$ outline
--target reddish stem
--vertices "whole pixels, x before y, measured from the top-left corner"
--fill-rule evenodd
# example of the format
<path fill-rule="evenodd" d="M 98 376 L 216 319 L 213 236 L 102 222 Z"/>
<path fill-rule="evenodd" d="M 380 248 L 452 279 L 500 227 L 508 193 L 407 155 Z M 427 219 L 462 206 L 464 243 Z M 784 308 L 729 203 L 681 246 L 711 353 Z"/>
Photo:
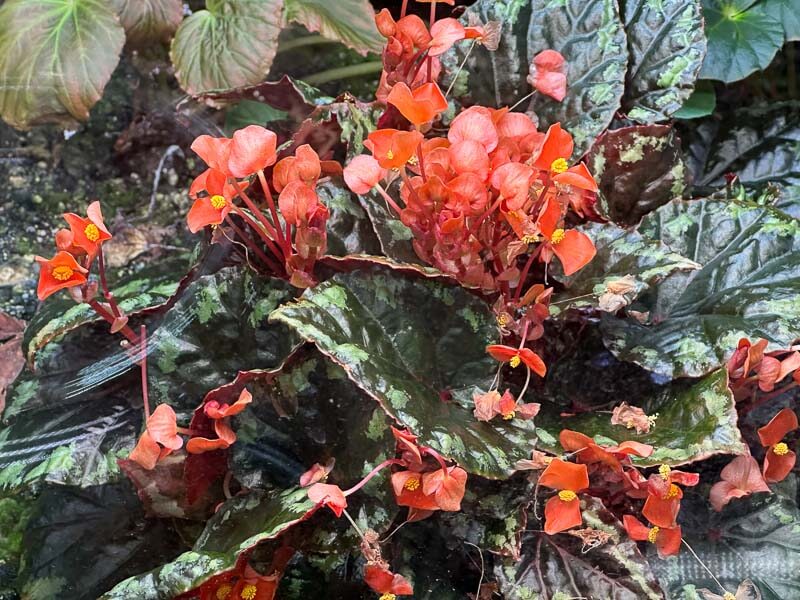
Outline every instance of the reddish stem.
<path fill-rule="evenodd" d="M 429 26 L 432 27 L 435 22 L 436 18 L 436 0 L 431 1 L 430 18 Z"/>
<path fill-rule="evenodd" d="M 426 446 L 420 446 L 420 451 L 431 456 L 435 458 L 440 465 L 443 470 L 447 470 L 447 466 L 442 456 L 438 452 L 431 448 Z"/>
<path fill-rule="evenodd" d="M 400 16 L 402 18 L 406 16 L 408 0 L 403 0 L 402 5 Z"/>
<path fill-rule="evenodd" d="M 402 210 L 397 204 L 394 200 L 383 188 L 380 184 L 376 184 L 376 188 L 384 199 L 395 212 L 397 213 L 398 217 L 402 214 Z"/>
<path fill-rule="evenodd" d="M 270 269 L 277 275 L 283 274 L 284 270 L 276 261 L 268 256 L 242 229 L 237 226 L 235 222 L 228 215 L 224 218 L 234 231 L 238 237 L 242 239 L 244 244 Z"/>
<path fill-rule="evenodd" d="M 349 489 L 343 492 L 344 496 L 348 496 L 362 488 L 367 483 L 385 467 L 396 464 L 405 466 L 405 462 L 398 459 L 387 459 L 378 465 L 357 484 Z"/>
<path fill-rule="evenodd" d="M 269 206 L 270 211 L 274 221 L 274 226 L 280 237 L 280 242 L 287 258 L 291 253 L 291 245 L 288 237 L 284 237 L 280 225 L 280 221 L 278 217 L 278 213 L 272 196 L 270 187 L 266 180 L 263 170 L 258 170 L 258 177 L 264 194 Z"/>
<path fill-rule="evenodd" d="M 476 235 L 477 232 L 484 220 L 490 216 L 499 206 L 503 199 L 501 195 L 491 206 L 488 210 L 484 212 L 472 226 L 469 231 L 469 235 Z"/>
<path fill-rule="evenodd" d="M 515 303 L 519 301 L 525 280 L 534 261 L 540 254 L 544 245 L 542 242 L 530 255 L 521 273 L 516 291 L 515 290 L 514 301 Z"/>
<path fill-rule="evenodd" d="M 780 395 L 798 386 L 798 382 L 792 381 L 782 387 L 765 394 L 755 402 L 741 411 L 742 415 L 747 414 L 756 408 L 762 405 Z"/>
<path fill-rule="evenodd" d="M 259 236 L 265 243 L 272 254 L 283 263 L 285 258 L 281 249 L 277 246 L 275 242 L 253 218 L 237 206 L 232 204 L 232 210 L 236 212 Z"/>
<path fill-rule="evenodd" d="M 145 325 L 141 325 L 140 330 L 141 350 L 140 363 L 142 394 L 143 404 L 145 416 L 145 422 L 150 416 L 150 410 L 148 393 L 147 372 L 147 337 Z"/>
<path fill-rule="evenodd" d="M 425 170 L 425 166 L 423 154 L 422 142 L 421 141 L 417 148 L 417 153 L 418 163 L 420 168 L 420 172 L 423 180 L 423 182 L 427 182 L 427 176 Z"/>
<path fill-rule="evenodd" d="M 410 193 L 414 198 L 419 205 L 422 205 L 421 199 L 419 197 L 416 190 L 411 183 L 411 181 L 406 172 L 405 167 L 401 167 L 400 170 L 401 177 L 404 183 L 409 189 Z"/>
<path fill-rule="evenodd" d="M 110 324 L 113 325 L 117 318 L 94 299 L 90 300 L 85 300 L 88 305 L 102 318 Z M 127 324 L 118 331 L 123 334 L 130 343 L 135 344 L 139 342 L 139 340 L 134 332 L 130 328 Z"/>
<path fill-rule="evenodd" d="M 277 258 L 285 259 L 286 257 L 282 242 L 283 237 L 276 232 L 276 228 L 266 217 L 244 191 L 235 179 L 229 179 L 232 181 L 237 193 L 242 199 L 248 208 L 266 231 L 271 237 L 271 241 L 276 242 L 280 248 L 280 252 L 276 252 L 271 249 Z M 241 210 L 239 214 L 244 214 Z"/>
<path fill-rule="evenodd" d="M 103 289 L 104 297 L 108 303 L 115 317 L 119 317 L 122 316 L 119 308 L 107 284 L 103 251 L 101 245 L 98 249 L 98 271 L 102 289 Z"/>

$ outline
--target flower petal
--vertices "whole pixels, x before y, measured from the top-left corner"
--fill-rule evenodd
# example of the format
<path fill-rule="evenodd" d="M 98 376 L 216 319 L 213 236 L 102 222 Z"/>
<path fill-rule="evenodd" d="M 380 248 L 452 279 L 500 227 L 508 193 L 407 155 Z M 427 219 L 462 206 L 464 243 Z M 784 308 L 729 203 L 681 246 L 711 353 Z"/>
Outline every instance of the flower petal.
<path fill-rule="evenodd" d="M 570 501 L 563 501 L 556 495 L 549 499 L 545 506 L 545 521 L 544 530 L 548 535 L 552 535 L 582 524 L 582 518 L 580 508 L 580 501 L 576 498 Z"/>
<path fill-rule="evenodd" d="M 559 490 L 570 490 L 574 492 L 578 492 L 589 487 L 588 471 L 586 465 L 570 463 L 557 459 L 553 459 L 539 478 L 539 484 L 548 487 Z"/>

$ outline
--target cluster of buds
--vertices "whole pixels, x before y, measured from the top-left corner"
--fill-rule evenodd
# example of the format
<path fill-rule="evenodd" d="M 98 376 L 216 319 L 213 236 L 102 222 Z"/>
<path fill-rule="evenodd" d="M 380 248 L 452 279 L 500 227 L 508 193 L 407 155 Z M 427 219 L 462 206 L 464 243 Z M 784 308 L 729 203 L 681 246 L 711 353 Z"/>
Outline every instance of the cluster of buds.
<path fill-rule="evenodd" d="M 268 273 L 288 279 L 295 286 L 305 288 L 315 285 L 313 270 L 316 259 L 325 253 L 327 241 L 326 225 L 329 215 L 327 207 L 320 201 L 315 189 L 325 169 L 335 173 L 339 168 L 336 163 L 321 161 L 316 152 L 308 145 L 299 146 L 294 154 L 277 162 L 276 134 L 260 126 L 252 125 L 235 132 L 231 138 L 201 135 L 194 142 L 191 147 L 210 167 L 196 178 L 189 189 L 194 203 L 187 216 L 188 228 L 194 233 L 210 226 L 217 230 L 225 223 L 222 234 L 247 248 L 247 263 L 258 262 Z M 258 179 L 265 206 L 261 206 L 250 196 L 254 177 Z M 274 165 L 271 187 L 264 170 Z M 276 205 L 273 190 L 278 194 Z M 241 199 L 242 207 L 235 202 Z"/>

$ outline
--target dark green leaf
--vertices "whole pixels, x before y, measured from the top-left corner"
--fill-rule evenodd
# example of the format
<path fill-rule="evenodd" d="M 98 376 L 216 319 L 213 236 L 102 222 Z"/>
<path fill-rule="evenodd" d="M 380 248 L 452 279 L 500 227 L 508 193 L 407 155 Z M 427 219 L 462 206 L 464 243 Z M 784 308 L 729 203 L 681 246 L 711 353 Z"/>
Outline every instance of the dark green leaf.
<path fill-rule="evenodd" d="M 786 41 L 796 41 L 800 40 L 800 12 L 794 0 L 762 0 L 766 11 L 783 24 Z"/>
<path fill-rule="evenodd" d="M 648 459 L 636 458 L 635 463 L 642 465 L 670 464 L 677 465 L 700 461 L 717 454 L 740 454 L 748 452 L 737 426 L 737 415 L 732 394 L 728 388 L 727 374 L 723 368 L 697 381 L 681 381 L 658 387 L 653 386 L 642 393 L 626 397 L 649 415 L 658 415 L 650 432 L 640 434 L 621 425 L 612 425 L 610 414 L 596 412 L 590 409 L 591 402 L 597 399 L 587 397 L 598 392 L 582 393 L 576 389 L 570 398 L 564 392 L 574 386 L 563 380 L 579 371 L 587 375 L 599 366 L 573 360 L 555 366 L 556 371 L 548 375 L 546 393 L 557 404 L 545 403 L 537 419 L 539 435 L 543 447 L 556 451 L 561 450 L 555 440 L 562 429 L 567 428 L 591 436 L 604 445 L 614 445 L 629 439 L 651 445 L 656 449 Z M 567 402 L 585 406 L 588 411 L 573 417 L 563 418 L 559 416 L 560 406 L 568 406 Z M 602 367 L 609 373 L 599 373 L 591 380 L 599 382 L 602 377 L 611 377 L 615 371 L 608 367 Z M 614 407 L 622 400 L 616 388 L 611 398 Z M 546 430 L 553 438 L 546 443 L 541 429 Z"/>
<path fill-rule="evenodd" d="M 378 31 L 374 19 L 374 10 L 368 0 L 341 0 L 334 2 L 323 0 L 285 0 L 285 20 L 299 22 L 311 31 L 317 31 L 326 37 L 338 40 L 362 54 L 370 52 L 378 53 L 382 50 L 385 40 Z"/>
<path fill-rule="evenodd" d="M 379 241 L 382 253 L 391 259 L 402 263 L 421 264 L 421 261 L 414 250 L 412 243 L 413 233 L 386 204 L 385 200 L 377 193 L 372 192 L 365 196 L 359 196 L 360 203 L 369 216 L 372 226 Z"/>
<path fill-rule="evenodd" d="M 771 181 L 788 185 L 800 184 L 800 162 L 797 155 L 797 149 L 800 142 L 800 103 L 790 102 L 737 110 L 723 121 L 711 119 L 705 120 L 689 131 L 688 146 L 690 157 L 688 164 L 694 176 L 695 186 L 705 191 L 718 188 L 725 184 L 725 174 L 731 172 L 736 173 L 743 184 L 749 187 L 759 188 Z"/>
<path fill-rule="evenodd" d="M 420 436 L 422 441 L 455 460 L 471 472 L 490 477 L 502 477 L 510 471 L 514 463 L 528 454 L 533 428 L 530 423 L 513 421 L 496 424 L 478 422 L 471 413 L 473 391 L 479 387 L 488 389 L 495 366 L 485 352 L 485 346 L 496 340 L 497 331 L 487 305 L 461 288 L 447 286 L 439 282 L 410 279 L 383 269 L 372 269 L 339 275 L 306 292 L 299 301 L 285 305 L 272 313 L 269 320 L 287 324 L 305 339 L 314 342 L 321 351 L 343 367 L 354 382 L 376 399 L 388 414 Z"/>
<path fill-rule="evenodd" d="M 661 600 L 665 597 L 646 561 L 639 551 L 635 542 L 630 540 L 618 520 L 595 499 L 582 500 L 584 526 L 599 530 L 611 536 L 608 542 L 597 547 L 586 546 L 576 537 L 566 534 L 549 536 L 541 532 L 525 533 L 521 560 L 504 559 L 496 563 L 494 573 L 504 597 L 510 600 L 525 600 L 535 598 L 580 598 L 626 600 Z"/>
<path fill-rule="evenodd" d="M 230 136 L 237 130 L 252 124 L 259 125 L 265 127 L 271 122 L 285 119 L 289 114 L 285 112 L 274 108 L 268 104 L 251 100 L 242 100 L 232 107 L 227 109 L 225 113 L 225 128 L 226 134 Z"/>
<path fill-rule="evenodd" d="M 110 587 L 126 577 L 153 567 L 175 556 L 182 546 L 175 531 L 164 521 L 146 519 L 138 499 L 128 482 L 113 485 L 98 486 L 86 489 L 50 487 L 38 498 L 24 536 L 23 568 L 19 580 L 22 596 L 30 600 L 94 600 Z"/>
<path fill-rule="evenodd" d="M 308 517 L 314 511 L 314 505 L 308 499 L 306 490 L 297 488 L 274 494 L 254 492 L 235 497 L 225 502 L 208 522 L 205 529 L 195 544 L 193 550 L 180 555 L 174 560 L 150 572 L 135 576 L 121 582 L 100 598 L 104 600 L 169 600 L 185 592 L 195 589 L 215 576 L 233 570 L 239 554 L 264 541 L 276 538 L 292 526 Z"/>
<path fill-rule="evenodd" d="M 126 32 L 127 43 L 135 47 L 145 49 L 150 44 L 167 42 L 173 35 L 183 19 L 183 2 L 179 0 L 112 0 L 113 5 Z"/>
<path fill-rule="evenodd" d="M 380 244 L 367 214 L 358 201 L 358 197 L 349 190 L 340 177 L 316 186 L 316 190 L 321 201 L 326 205 L 330 212 L 330 216 L 327 222 L 328 238 L 327 237 L 328 254 L 343 256 L 355 254 L 371 254 L 376 255 L 380 253 Z"/>
<path fill-rule="evenodd" d="M 640 231 L 650 239 L 662 241 L 675 251 L 703 265 L 699 271 L 672 274 L 634 308 L 649 313 L 646 325 L 630 318 L 603 317 L 603 327 L 606 344 L 619 358 L 632 361 L 658 373 L 672 377 L 699 376 L 718 368 L 735 348 L 739 337 L 767 338 L 771 349 L 784 348 L 800 335 L 800 227 L 798 221 L 771 207 L 735 200 L 704 199 L 693 201 L 676 201 L 662 207 L 643 221 Z"/>
<path fill-rule="evenodd" d="M 76 120 L 85 122 L 92 106 L 100 99 L 103 90 L 117 64 L 125 39 L 124 31 L 108 2 L 100 0 L 53 0 L 46 2 L 35 0 L 7 0 L 0 8 L 0 116 L 13 127 L 24 128 L 43 123 L 56 123 L 73 126 Z"/>
<path fill-rule="evenodd" d="M 554 277 L 565 285 L 566 289 L 556 294 L 551 304 L 561 310 L 571 308 L 598 307 L 600 296 L 608 291 L 608 285 L 629 276 L 633 278 L 634 289 L 624 294 L 625 302 L 629 303 L 650 288 L 656 285 L 675 271 L 691 271 L 701 266 L 675 252 L 659 241 L 647 239 L 635 230 L 628 230 L 608 224 L 593 223 L 577 227 L 593 240 L 597 253 L 594 259 L 585 267 L 570 277 L 564 276 L 559 266 L 554 267 Z M 606 304 L 600 310 L 610 310 Z"/>
<path fill-rule="evenodd" d="M 598 0 L 588 3 L 583 0 L 564 0 L 556 3 L 543 0 L 531 0 L 532 14 L 527 33 L 527 66 L 536 54 L 547 49 L 557 50 L 565 57 L 567 65 L 567 94 L 561 103 L 537 93 L 531 105 L 545 127 L 559 121 L 573 136 L 575 141 L 574 157 L 582 155 L 591 145 L 596 137 L 608 127 L 620 105 L 625 83 L 625 75 L 628 58 L 625 36 L 616 0 Z"/>
<path fill-rule="evenodd" d="M 227 268 L 215 274 L 199 278 L 188 287 L 179 300 L 164 316 L 158 328 L 150 333 L 148 367 L 151 384 L 150 396 L 153 404 L 167 402 L 177 407 L 194 408 L 208 391 L 233 380 L 237 372 L 278 367 L 298 344 L 298 340 L 288 328 L 265 322 L 269 313 L 293 296 L 293 288 L 283 280 L 257 277 L 246 270 Z"/>
<path fill-rule="evenodd" d="M 285 75 L 279 80 L 262 82 L 258 84 L 221 91 L 215 91 L 198 94 L 199 99 L 210 101 L 216 104 L 223 104 L 233 102 L 251 101 L 260 104 L 264 104 L 275 110 L 287 113 L 288 117 L 295 120 L 301 120 L 314 110 L 314 105 L 318 95 L 318 90 L 300 81 Z M 266 114 L 265 108 L 262 114 Z"/>
<path fill-rule="evenodd" d="M 800 582 L 797 577 L 798 561 L 800 554 L 797 532 L 800 527 L 800 513 L 794 500 L 794 490 L 790 490 L 792 497 L 787 497 L 782 489 L 771 495 L 757 494 L 741 499 L 734 499 L 720 514 L 711 510 L 704 495 L 692 491 L 686 495 L 682 512 L 684 536 L 703 562 L 709 566 L 728 591 L 735 592 L 743 580 L 750 579 L 757 585 L 765 600 L 783 600 L 800 597 Z M 720 594 L 719 588 L 688 552 L 682 551 L 678 557 L 670 560 L 661 560 L 653 556 L 650 562 L 659 580 L 671 598 L 690 598 L 680 594 L 691 586 L 695 588 L 707 588 Z"/>
<path fill-rule="evenodd" d="M 196 12 L 181 23 L 172 42 L 171 55 L 176 77 L 185 91 L 193 95 L 204 92 L 242 87 L 260 82 L 268 72 L 277 49 L 277 41 L 281 26 L 283 0 L 215 0 L 207 2 L 207 9 Z"/>
<path fill-rule="evenodd" d="M 699 118 L 712 115 L 716 107 L 716 93 L 713 85 L 710 81 L 702 80 L 697 82 L 696 86 L 691 95 L 683 104 L 681 108 L 673 114 L 673 117 L 686 120 Z"/>
<path fill-rule="evenodd" d="M 687 180 L 687 172 L 681 156 L 680 140 L 670 126 L 661 125 L 627 127 L 608 131 L 601 135 L 587 155 L 587 161 L 599 186 L 601 195 L 600 209 L 603 216 L 621 225 L 636 225 L 643 216 L 673 199 L 682 197 Z"/>
<path fill-rule="evenodd" d="M 755 71 L 765 69 L 783 44 L 784 40 L 784 30 L 782 22 L 774 11 L 768 8 L 768 0 L 702 0 L 708 40 L 708 50 L 700 74 L 700 78 L 719 80 L 728 83 L 743 79 Z"/>
<path fill-rule="evenodd" d="M 624 20 L 631 60 L 623 104 L 631 119 L 645 123 L 651 123 L 667 119 L 677 111 L 691 95 L 706 51 L 706 43 L 700 6 L 696 0 L 668 0 L 657 2 L 646 0 L 630 0 L 624 3 Z"/>

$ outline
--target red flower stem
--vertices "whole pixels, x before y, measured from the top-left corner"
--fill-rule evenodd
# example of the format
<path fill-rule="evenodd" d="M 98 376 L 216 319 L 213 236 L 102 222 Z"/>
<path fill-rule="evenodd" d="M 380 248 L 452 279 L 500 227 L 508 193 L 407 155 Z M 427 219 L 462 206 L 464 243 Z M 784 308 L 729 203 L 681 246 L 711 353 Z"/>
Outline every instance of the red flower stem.
<path fill-rule="evenodd" d="M 420 52 L 421 57 L 414 70 L 414 72 L 409 83 L 409 88 L 418 75 L 421 69 L 425 65 L 429 62 L 426 60 L 428 52 L 428 48 Z"/>
<path fill-rule="evenodd" d="M 111 313 L 95 300 L 86 300 L 86 302 L 96 313 L 108 323 L 113 325 L 116 319 L 114 315 Z M 135 333 L 131 330 L 129 326 L 126 325 L 118 331 L 123 334 L 130 343 L 137 344 L 139 340 Z"/>
<path fill-rule="evenodd" d="M 284 238 L 280 225 L 280 221 L 278 217 L 278 213 L 272 196 L 270 187 L 267 182 L 262 168 L 258 172 L 258 176 L 262 189 L 267 200 L 272 217 L 274 221 L 275 228 L 281 238 L 280 242 L 284 248 L 286 258 L 291 254 L 291 245 L 288 237 Z"/>
<path fill-rule="evenodd" d="M 427 81 L 429 82 L 433 82 L 432 71 L 432 57 L 428 56 L 427 61 L 426 59 L 427 67 Z"/>
<path fill-rule="evenodd" d="M 145 422 L 150 416 L 150 410 L 148 393 L 147 370 L 147 337 L 145 325 L 141 325 L 140 330 L 141 349 L 140 360 L 142 395 L 145 418 Z"/>
<path fill-rule="evenodd" d="M 427 182 L 427 176 L 425 170 L 423 154 L 422 143 L 421 141 L 417 148 L 417 153 L 418 163 L 420 168 L 420 172 L 423 180 L 423 182 Z"/>
<path fill-rule="evenodd" d="M 102 288 L 103 290 L 104 296 L 110 307 L 115 317 L 122 317 L 121 312 L 108 286 L 106 276 L 104 259 L 102 246 L 98 246 L 98 271 Z"/>
<path fill-rule="evenodd" d="M 405 167 L 401 167 L 400 170 L 401 177 L 404 183 L 409 189 L 411 194 L 414 198 L 417 203 L 421 205 L 422 203 L 419 197 L 415 188 L 411 184 L 411 182 L 405 169 Z"/>
<path fill-rule="evenodd" d="M 530 381 L 531 377 L 531 370 L 526 364 L 527 374 L 525 383 L 517 399 L 515 404 L 521 402 L 524 396 L 527 391 Z"/>
<path fill-rule="evenodd" d="M 281 252 L 275 253 L 277 257 L 285 258 L 285 252 L 283 249 L 281 241 L 283 236 L 277 234 L 275 226 L 271 223 L 244 191 L 235 179 L 229 179 L 232 181 L 237 193 L 242 199 L 248 208 L 270 236 L 272 241 L 279 244 L 281 248 Z"/>
<path fill-rule="evenodd" d="M 435 22 L 436 18 L 436 5 L 437 1 L 433 0 L 431 3 L 430 14 L 430 18 L 429 27 L 432 27 Z"/>
<path fill-rule="evenodd" d="M 177 433 L 188 436 L 196 436 L 201 435 L 201 431 L 192 430 L 191 428 L 177 427 Z"/>
<path fill-rule="evenodd" d="M 792 381 L 781 388 L 776 389 L 769 393 L 765 394 L 755 402 L 743 409 L 740 414 L 745 415 L 767 402 L 798 386 L 798 382 Z"/>
<path fill-rule="evenodd" d="M 514 302 L 518 302 L 520 298 L 524 283 L 535 259 L 539 256 L 544 245 L 540 244 L 530 255 L 526 263 L 523 268 L 514 297 Z"/>
<path fill-rule="evenodd" d="M 420 446 L 420 451 L 431 456 L 435 458 L 440 465 L 443 470 L 447 470 L 447 466 L 442 456 L 438 452 L 431 448 L 426 446 Z"/>
<path fill-rule="evenodd" d="M 530 322 L 526 319 L 524 326 L 520 344 L 518 348 L 519 351 L 521 351 L 526 343 L 526 339 L 529 328 Z"/>
<path fill-rule="evenodd" d="M 395 212 L 397 213 L 398 217 L 402 214 L 402 210 L 387 192 L 383 188 L 380 184 L 376 184 L 376 188 L 384 199 Z"/>
<path fill-rule="evenodd" d="M 237 206 L 232 204 L 232 210 L 236 212 L 261 238 L 265 243 L 272 254 L 283 263 L 285 258 L 281 249 L 277 246 L 275 242 L 253 218 Z"/>
<path fill-rule="evenodd" d="M 402 465 L 407 464 L 403 461 L 398 459 L 387 459 L 377 466 L 358 483 L 349 489 L 343 492 L 344 496 L 348 496 L 362 488 L 367 483 L 384 468 L 395 464 Z"/>
<path fill-rule="evenodd" d="M 238 237 L 242 239 L 246 247 L 254 252 L 259 259 L 270 269 L 277 275 L 283 274 L 284 270 L 276 261 L 268 256 L 243 230 L 236 225 L 229 215 L 226 215 L 225 220 L 232 228 Z"/>
<path fill-rule="evenodd" d="M 402 18 L 406 16 L 408 0 L 403 0 L 402 5 L 401 13 L 400 14 L 400 18 Z"/>
<path fill-rule="evenodd" d="M 483 213 L 472 226 L 469 231 L 469 235 L 476 235 L 477 232 L 484 220 L 490 216 L 499 206 L 503 199 L 501 195 L 491 206 L 488 210 Z"/>

